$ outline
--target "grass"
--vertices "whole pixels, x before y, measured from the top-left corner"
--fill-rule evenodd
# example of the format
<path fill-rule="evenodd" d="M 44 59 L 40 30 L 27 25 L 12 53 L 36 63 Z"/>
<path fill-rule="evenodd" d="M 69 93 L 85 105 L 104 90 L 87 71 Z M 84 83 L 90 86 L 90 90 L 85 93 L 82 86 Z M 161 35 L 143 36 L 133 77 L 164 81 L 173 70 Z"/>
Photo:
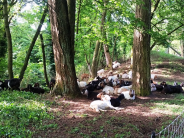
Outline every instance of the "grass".
<path fill-rule="evenodd" d="M 47 113 L 47 109 L 48 107 L 46 103 L 48 101 L 45 101 L 41 100 L 41 96 L 37 94 L 33 94 L 28 92 L 8 91 L 1 91 L 0 94 L 0 137 L 32 137 L 33 132 L 34 134 L 34 129 L 36 129 L 55 128 L 56 126 L 55 124 L 51 124 L 43 125 L 42 123 L 44 120 L 53 119 L 52 115 Z"/>

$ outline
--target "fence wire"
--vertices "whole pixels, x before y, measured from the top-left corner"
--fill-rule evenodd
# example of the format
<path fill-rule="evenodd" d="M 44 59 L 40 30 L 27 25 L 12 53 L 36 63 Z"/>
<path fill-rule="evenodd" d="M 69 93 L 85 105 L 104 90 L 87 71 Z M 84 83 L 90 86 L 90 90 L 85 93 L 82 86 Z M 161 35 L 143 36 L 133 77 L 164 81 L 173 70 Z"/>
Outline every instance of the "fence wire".
<path fill-rule="evenodd" d="M 151 138 L 184 138 L 184 110 L 175 120 L 164 129 L 158 133 L 156 134 L 153 132 L 151 136 Z"/>

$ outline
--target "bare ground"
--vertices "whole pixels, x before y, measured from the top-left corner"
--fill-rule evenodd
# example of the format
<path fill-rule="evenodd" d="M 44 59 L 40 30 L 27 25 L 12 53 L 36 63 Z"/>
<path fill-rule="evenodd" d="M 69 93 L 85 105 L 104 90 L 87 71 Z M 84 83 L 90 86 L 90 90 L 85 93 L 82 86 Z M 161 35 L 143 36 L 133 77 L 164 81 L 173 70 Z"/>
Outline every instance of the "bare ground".
<path fill-rule="evenodd" d="M 164 124 L 164 122 L 168 122 L 168 120 L 173 120 L 177 115 L 172 115 L 168 112 L 152 110 L 150 107 L 154 104 L 153 102 L 157 101 L 159 102 L 171 99 L 176 95 L 164 95 L 157 91 L 151 93 L 148 97 L 143 97 L 137 96 L 135 100 L 122 100 L 121 104 L 122 110 L 114 110 L 105 112 L 97 113 L 88 107 L 92 101 L 87 99 L 85 96 L 77 99 L 69 99 L 62 97 L 63 98 L 56 97 L 52 97 L 48 94 L 45 98 L 46 99 L 53 102 L 51 109 L 47 112 L 54 114 L 55 119 L 51 121 L 47 121 L 43 122 L 43 125 L 52 123 L 57 124 L 57 128 L 51 128 L 43 130 L 37 131 L 33 137 L 38 138 L 38 137 L 51 138 L 83 138 L 81 137 L 90 138 L 125 138 L 146 138 L 150 137 L 152 132 L 160 130 L 168 124 Z M 172 72 L 164 67 L 168 66 L 168 63 L 161 63 L 157 68 L 153 69 L 153 72 L 158 75 L 155 81 L 159 83 L 164 80 L 166 81 L 173 82 L 173 81 L 182 82 L 184 77 L 184 73 L 180 72 Z M 129 71 L 129 62 L 123 64 L 117 69 L 113 72 L 125 71 Z"/>

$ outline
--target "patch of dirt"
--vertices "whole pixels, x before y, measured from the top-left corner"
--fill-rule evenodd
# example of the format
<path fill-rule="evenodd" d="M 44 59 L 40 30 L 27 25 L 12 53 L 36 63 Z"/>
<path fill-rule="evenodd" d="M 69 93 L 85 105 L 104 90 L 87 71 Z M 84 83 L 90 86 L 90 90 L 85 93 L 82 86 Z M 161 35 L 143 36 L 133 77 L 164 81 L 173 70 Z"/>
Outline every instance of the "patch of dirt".
<path fill-rule="evenodd" d="M 159 91 L 155 91 L 146 97 L 137 96 L 135 100 L 122 100 L 120 107 L 124 109 L 120 110 L 112 110 L 105 112 L 98 113 L 88 107 L 92 101 L 87 99 L 85 95 L 80 98 L 74 99 L 61 98 L 57 97 L 50 97 L 50 94 L 46 95 L 45 99 L 52 101 L 55 101 L 48 113 L 53 113 L 55 119 L 51 121 L 47 121 L 43 122 L 43 125 L 50 124 L 50 123 L 55 124 L 59 127 L 46 129 L 35 133 L 33 137 L 36 138 L 40 137 L 49 138 L 83 138 L 81 137 L 90 138 L 120 138 L 124 137 L 135 138 L 146 138 L 150 137 L 152 132 L 155 131 L 161 130 L 161 128 L 167 126 L 168 124 L 162 125 L 169 120 L 174 120 L 174 117 L 168 114 L 161 111 L 154 111 L 149 107 L 156 101 L 161 102 L 166 100 L 173 99 L 174 95 L 173 94 L 167 95 L 162 95 Z M 152 71 L 158 76 L 155 81 L 159 83 L 164 80 L 172 82 L 173 81 L 182 82 L 184 77 L 184 73 L 173 72 L 169 72 L 164 68 L 166 63 L 162 63 L 164 64 L 163 69 L 161 65 L 160 68 L 156 68 Z M 113 70 L 114 74 L 123 71 L 128 71 L 130 66 L 127 62 L 122 64 L 118 69 Z"/>

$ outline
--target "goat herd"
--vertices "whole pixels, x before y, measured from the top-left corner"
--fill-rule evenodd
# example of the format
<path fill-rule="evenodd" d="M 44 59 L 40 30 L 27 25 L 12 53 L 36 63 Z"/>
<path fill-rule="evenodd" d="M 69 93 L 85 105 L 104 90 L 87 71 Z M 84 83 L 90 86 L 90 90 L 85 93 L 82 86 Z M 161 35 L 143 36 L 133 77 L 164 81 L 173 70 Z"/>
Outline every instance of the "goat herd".
<path fill-rule="evenodd" d="M 115 75 L 114 76 L 112 72 L 109 73 L 108 77 L 103 75 L 104 71 L 104 69 L 102 69 L 97 72 L 98 76 L 93 80 L 88 83 L 82 79 L 86 78 L 90 78 L 88 74 L 82 74 L 81 77 L 82 82 L 77 79 L 77 82 L 82 94 L 87 96 L 88 99 L 93 100 L 90 105 L 91 108 L 96 110 L 96 112 L 104 111 L 105 110 L 109 109 L 120 110 L 124 108 L 119 108 L 122 99 L 133 100 L 135 99 L 135 92 L 132 88 L 132 72 L 131 70 L 128 74 L 125 72 L 121 75 L 117 74 Z M 39 83 L 35 83 L 33 87 L 31 84 L 27 84 L 27 88 L 24 88 L 20 89 L 20 84 L 21 80 L 17 78 L 13 78 L 13 79 L 2 81 L 0 81 L 0 89 L 7 90 L 7 89 L 31 92 L 34 93 L 42 94 L 45 92 L 44 89 L 40 87 Z M 182 82 L 179 86 L 175 81 L 173 85 L 169 85 L 164 81 L 159 84 L 153 82 L 156 76 L 155 74 L 151 74 L 151 82 L 150 80 L 151 91 L 159 91 L 164 94 L 178 93 L 182 93 L 183 91 L 182 87 L 184 87 L 184 83 Z M 52 90 L 55 84 L 55 79 L 51 79 L 49 86 L 50 90 Z M 118 67 L 120 64 L 115 63 L 113 67 L 114 68 Z M 114 95 L 117 97 L 112 97 L 112 95 Z M 127 80 L 125 82 L 125 79 L 129 79 Z"/>
<path fill-rule="evenodd" d="M 107 78 L 107 74 L 104 78 L 104 70 L 102 69 L 97 72 L 98 76 L 93 80 L 88 83 L 85 81 L 81 81 L 77 80 L 78 86 L 80 87 L 81 91 L 82 94 L 87 96 L 88 99 L 93 100 L 94 100 L 90 105 L 91 108 L 96 110 L 96 112 L 99 112 L 108 109 L 112 109 L 119 110 L 123 108 L 119 108 L 122 99 L 133 100 L 135 99 L 135 92 L 132 88 L 132 80 L 131 82 L 132 76 L 132 70 L 128 73 L 125 72 L 121 75 L 117 74 L 115 75 L 111 72 Z M 184 83 L 182 82 L 179 86 L 175 81 L 173 85 L 169 85 L 164 81 L 159 84 L 155 83 L 153 80 L 157 77 L 155 74 L 151 74 L 151 78 L 150 83 L 151 91 L 159 91 L 164 94 L 179 93 L 183 93 L 183 92 Z M 82 74 L 81 76 L 81 80 L 85 79 L 83 78 L 87 78 L 90 76 L 87 74 Z M 111 97 L 114 95 L 116 97 Z"/>
<path fill-rule="evenodd" d="M 23 91 L 30 92 L 40 94 L 42 94 L 46 91 L 42 88 L 41 88 L 39 83 L 35 83 L 33 87 L 31 84 L 28 84 L 26 88 L 24 88 L 20 89 L 20 87 L 21 79 L 17 78 L 13 78 L 13 79 L 2 81 L 0 81 L 0 90 L 8 90 L 6 89 L 13 90 Z M 51 79 L 50 83 L 49 84 L 50 91 L 54 86 L 55 84 L 55 79 Z"/>

